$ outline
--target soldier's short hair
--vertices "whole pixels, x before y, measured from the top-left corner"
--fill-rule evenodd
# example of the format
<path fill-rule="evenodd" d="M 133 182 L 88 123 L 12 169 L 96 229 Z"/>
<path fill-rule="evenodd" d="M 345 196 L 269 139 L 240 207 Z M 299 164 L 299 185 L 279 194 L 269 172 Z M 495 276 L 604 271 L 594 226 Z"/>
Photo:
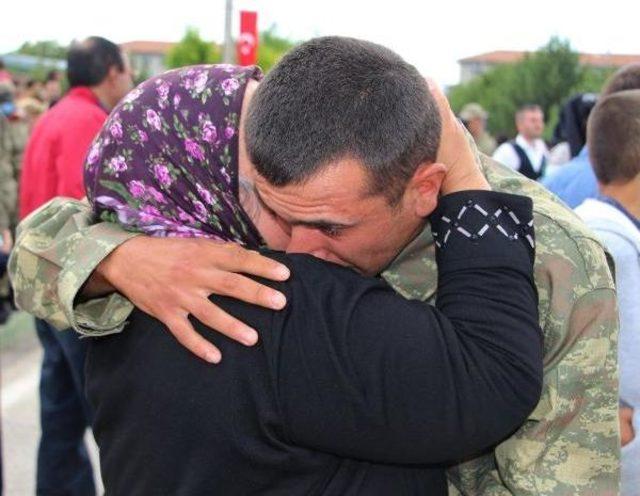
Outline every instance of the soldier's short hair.
<path fill-rule="evenodd" d="M 251 102 L 245 127 L 248 152 L 259 173 L 275 186 L 301 183 L 342 158 L 354 158 L 362 163 L 370 175 L 370 194 L 385 194 L 390 204 L 397 204 L 420 163 L 435 163 L 440 137 L 441 123 L 438 109 L 425 80 L 418 70 L 389 49 L 367 41 L 343 37 L 324 37 L 310 40 L 296 47 L 283 57 L 259 85 Z"/>
<path fill-rule="evenodd" d="M 620 91 L 640 89 L 640 63 L 627 65 L 621 68 L 609 78 L 605 84 L 601 93 L 601 96 L 605 96 Z"/>
<path fill-rule="evenodd" d="M 600 183 L 605 184 L 629 181 L 640 173 L 640 107 L 640 89 L 617 92 L 601 98 L 590 115 L 587 130 L 587 140 L 590 158 L 596 177 Z"/>

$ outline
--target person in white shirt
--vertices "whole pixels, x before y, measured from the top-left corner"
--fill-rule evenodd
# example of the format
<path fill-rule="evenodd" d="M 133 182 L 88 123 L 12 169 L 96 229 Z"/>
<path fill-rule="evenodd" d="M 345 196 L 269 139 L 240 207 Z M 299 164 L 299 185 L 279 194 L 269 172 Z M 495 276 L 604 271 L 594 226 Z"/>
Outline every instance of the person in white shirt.
<path fill-rule="evenodd" d="M 522 107 L 516 112 L 515 119 L 518 134 L 515 139 L 504 143 L 497 148 L 493 155 L 493 159 L 517 171 L 531 179 L 538 180 L 544 175 L 549 157 L 549 152 L 544 142 L 541 138 L 544 131 L 544 114 L 540 106 L 530 104 Z"/>

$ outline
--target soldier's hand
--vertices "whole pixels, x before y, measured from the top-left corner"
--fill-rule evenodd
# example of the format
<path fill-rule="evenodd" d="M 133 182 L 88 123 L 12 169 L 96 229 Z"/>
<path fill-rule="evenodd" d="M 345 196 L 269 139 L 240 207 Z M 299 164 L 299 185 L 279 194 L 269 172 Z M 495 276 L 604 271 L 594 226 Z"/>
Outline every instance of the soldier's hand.
<path fill-rule="evenodd" d="M 187 316 L 192 315 L 204 324 L 249 347 L 258 341 L 257 331 L 222 310 L 207 298 L 212 294 L 223 295 L 271 309 L 282 309 L 286 303 L 284 295 L 241 274 L 249 274 L 277 281 L 286 280 L 289 276 L 289 269 L 273 260 L 234 244 L 219 243 L 204 239 L 158 238 L 139 236 L 129 240 L 120 246 L 97 267 L 96 272 L 140 309 L 164 323 L 179 342 L 199 357 L 211 363 L 219 363 L 222 354 L 216 347 L 197 333 L 189 321 Z"/>
<path fill-rule="evenodd" d="M 452 193 L 457 191 L 474 189 L 485 190 L 491 189 L 481 171 L 478 153 L 475 144 L 453 112 L 445 95 L 433 80 L 427 79 L 430 91 L 436 102 L 440 114 L 442 126 L 438 151 L 436 161 L 447 166 L 447 173 L 441 187 L 442 194 Z"/>
<path fill-rule="evenodd" d="M 624 446 L 629 443 L 634 439 L 635 435 L 632 422 L 634 410 L 629 407 L 620 407 L 619 413 L 620 427 L 621 441 L 621 445 Z"/>

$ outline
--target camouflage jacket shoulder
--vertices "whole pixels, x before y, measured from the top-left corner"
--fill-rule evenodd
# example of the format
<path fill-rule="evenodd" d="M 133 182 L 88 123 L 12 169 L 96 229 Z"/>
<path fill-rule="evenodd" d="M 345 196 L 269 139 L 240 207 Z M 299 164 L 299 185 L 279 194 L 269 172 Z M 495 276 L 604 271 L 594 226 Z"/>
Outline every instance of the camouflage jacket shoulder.
<path fill-rule="evenodd" d="M 482 155 L 482 168 L 494 190 L 530 196 L 534 201 L 534 219 L 536 238 L 535 282 L 539 293 L 539 313 L 545 341 L 543 393 L 540 402 L 525 424 L 511 437 L 498 446 L 492 454 L 469 461 L 450 470 L 450 480 L 462 494 L 485 495 L 556 495 L 583 494 L 604 495 L 617 494 L 619 477 L 619 441 L 617 413 L 617 312 L 612 270 L 601 242 L 568 207 L 541 186 Z M 437 272 L 431 235 L 429 227 L 408 246 L 383 275 L 392 286 L 407 297 L 429 301 L 436 297 Z"/>

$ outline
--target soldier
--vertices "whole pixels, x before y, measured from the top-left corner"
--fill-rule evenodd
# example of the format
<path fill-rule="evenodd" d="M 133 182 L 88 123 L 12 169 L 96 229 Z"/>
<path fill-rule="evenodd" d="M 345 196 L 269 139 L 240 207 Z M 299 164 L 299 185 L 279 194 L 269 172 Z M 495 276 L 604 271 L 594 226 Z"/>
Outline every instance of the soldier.
<path fill-rule="evenodd" d="M 6 117 L 0 112 L 0 230 L 9 229 L 12 217 L 15 212 L 16 206 L 16 190 L 17 186 L 13 175 L 12 146 L 9 126 L 10 125 Z"/>
<path fill-rule="evenodd" d="M 12 231 L 17 223 L 17 182 L 19 171 L 20 159 L 25 140 L 20 135 L 21 124 L 17 120 L 13 99 L 14 89 L 13 85 L 10 81 L 0 82 L 0 324 L 8 319 L 13 309 L 11 303 L 10 287 L 5 268 L 8 255 L 11 248 Z"/>
<path fill-rule="evenodd" d="M 478 103 L 469 103 L 462 108 L 459 117 L 474 139 L 479 151 L 484 154 L 490 156 L 495 150 L 497 145 L 495 139 L 486 131 L 486 126 L 488 114 Z"/>
<path fill-rule="evenodd" d="M 617 494 L 619 482 L 619 452 L 616 343 L 618 329 L 614 287 L 603 246 L 576 216 L 543 188 L 486 157 L 480 156 L 482 170 L 494 190 L 528 194 L 533 200 L 537 243 L 535 269 L 541 324 L 545 334 L 545 380 L 541 401 L 526 423 L 491 453 L 451 469 L 450 482 L 463 494 L 520 495 Z M 94 224 L 86 202 L 55 200 L 24 221 L 10 265 L 20 306 L 63 327 L 68 325 L 89 336 L 122 331 L 132 307 L 123 294 L 137 306 L 164 322 L 181 343 L 205 359 L 209 352 L 186 318 L 190 314 L 239 341 L 252 343 L 251 330 L 214 307 L 206 296 L 212 293 L 224 294 L 271 308 L 280 307 L 276 293 L 232 273 L 248 273 L 280 280 L 283 276 L 272 263 L 239 248 L 211 243 L 204 240 L 156 239 L 125 232 L 108 223 Z M 437 280 L 433 237 L 429 225 L 399 253 L 382 276 L 403 296 L 430 303 L 434 300 Z M 441 92 L 434 88 L 443 122 L 437 161 L 448 166 L 447 178 L 460 174 L 459 160 L 474 160 L 473 150 Z M 340 238 L 319 225 L 313 234 L 314 240 L 341 244 Z M 308 246 L 305 251 L 326 256 L 327 247 Z M 83 302 L 82 298 L 100 293 L 104 296 Z"/>

